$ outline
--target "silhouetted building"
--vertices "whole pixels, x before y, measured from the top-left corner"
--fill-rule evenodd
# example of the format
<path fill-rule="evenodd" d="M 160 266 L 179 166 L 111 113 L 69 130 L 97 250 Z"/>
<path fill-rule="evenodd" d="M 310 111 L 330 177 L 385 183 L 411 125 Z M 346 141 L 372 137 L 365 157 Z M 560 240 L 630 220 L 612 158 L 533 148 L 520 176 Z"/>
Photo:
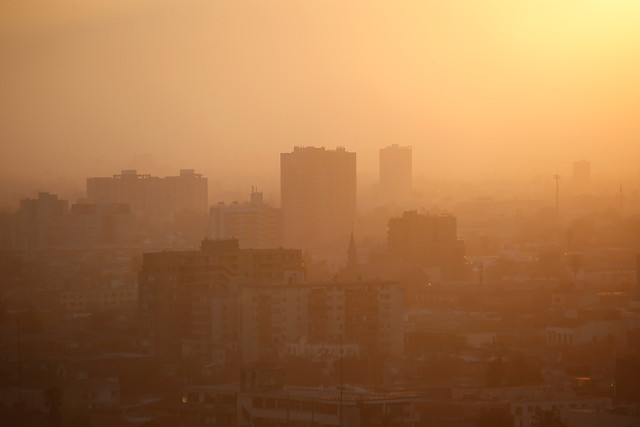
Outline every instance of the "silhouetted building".
<path fill-rule="evenodd" d="M 281 153 L 281 199 L 284 223 L 284 236 L 286 246 L 305 248 L 331 246 L 336 240 L 347 237 L 356 212 L 356 154 L 340 147 L 335 150 L 327 150 L 323 147 L 295 147 L 293 153 Z"/>
<path fill-rule="evenodd" d="M 19 238 L 24 248 L 40 248 L 63 245 L 65 241 L 68 212 L 68 201 L 64 200 L 59 200 L 57 195 L 44 192 L 39 194 L 37 199 L 25 199 L 21 201 L 19 213 Z"/>
<path fill-rule="evenodd" d="M 283 283 L 286 271 L 302 271 L 301 251 L 288 249 L 239 249 L 238 240 L 203 240 L 200 251 L 144 253 L 143 264 L 139 277 L 139 297 L 141 313 L 146 323 L 148 342 L 151 352 L 165 360 L 176 360 L 190 354 L 209 362 L 217 349 L 213 346 L 233 348 L 239 341 L 238 285 L 242 283 Z"/>
<path fill-rule="evenodd" d="M 241 204 L 235 203 L 228 205 L 222 202 L 210 209 L 210 238 L 215 239 L 237 239 L 242 248 L 274 248 L 282 246 L 282 215 L 281 210 L 270 206 L 263 203 L 262 193 L 252 189 L 250 202 Z"/>
<path fill-rule="evenodd" d="M 573 183 L 575 191 L 581 193 L 588 192 L 590 187 L 591 179 L 591 162 L 584 160 L 573 162 Z"/>
<path fill-rule="evenodd" d="M 389 146 L 379 150 L 379 162 L 380 184 L 381 189 L 386 197 L 392 196 L 395 197 L 409 195 L 412 185 L 412 147 L 408 146 L 403 147 L 396 144 Z"/>
<path fill-rule="evenodd" d="M 423 215 L 413 211 L 408 211 L 398 218 L 390 218 L 388 225 L 388 247 L 390 255 L 395 260 L 412 263 L 422 267 L 433 267 L 440 268 L 445 278 L 452 278 L 461 272 L 464 266 L 464 245 L 462 240 L 458 239 L 456 218 L 451 215 Z"/>
<path fill-rule="evenodd" d="M 143 213 L 150 216 L 165 216 L 184 211 L 206 212 L 208 207 L 208 198 L 207 179 L 200 174 L 196 174 L 193 169 L 182 169 L 179 176 L 174 176 L 162 178 L 149 175 L 138 174 L 136 170 L 123 170 L 121 174 L 110 177 L 87 178 L 87 201 L 91 203 L 107 203 L 128 204 L 134 213 Z"/>

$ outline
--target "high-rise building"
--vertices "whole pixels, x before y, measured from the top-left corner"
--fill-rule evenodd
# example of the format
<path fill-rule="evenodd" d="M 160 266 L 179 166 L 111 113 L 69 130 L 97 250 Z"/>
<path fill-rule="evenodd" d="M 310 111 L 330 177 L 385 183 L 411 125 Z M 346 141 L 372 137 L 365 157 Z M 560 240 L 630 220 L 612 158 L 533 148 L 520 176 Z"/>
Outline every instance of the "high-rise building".
<path fill-rule="evenodd" d="M 91 203 L 109 203 L 128 204 L 134 213 L 141 213 L 151 216 L 162 216 L 171 215 L 184 211 L 206 212 L 208 207 L 208 193 L 207 178 L 195 173 L 193 169 L 182 169 L 179 176 L 173 176 L 162 178 L 149 175 L 138 174 L 136 170 L 123 170 L 121 174 L 110 177 L 96 177 L 87 179 L 87 201 Z"/>
<path fill-rule="evenodd" d="M 316 248 L 342 244 L 348 237 L 356 212 L 356 154 L 340 147 L 335 150 L 327 150 L 323 147 L 295 147 L 292 153 L 281 153 L 281 198 L 284 226 L 284 241 L 287 246 L 306 248 Z"/>
<path fill-rule="evenodd" d="M 423 267 L 435 267 L 440 268 L 445 278 L 455 276 L 462 268 L 464 264 L 464 242 L 457 238 L 457 225 L 456 218 L 451 215 L 425 215 L 419 214 L 415 211 L 408 211 L 398 218 L 390 218 L 388 225 L 388 249 L 392 258 L 400 261 L 407 262 Z"/>
<path fill-rule="evenodd" d="M 282 215 L 281 210 L 268 205 L 263 202 L 263 194 L 252 188 L 252 192 L 248 203 L 227 205 L 222 202 L 210 208 L 210 238 L 215 239 L 229 239 L 233 238 L 238 240 L 241 248 L 248 248 L 261 249 L 282 247 Z"/>
<path fill-rule="evenodd" d="M 574 190 L 579 193 L 584 193 L 589 191 L 591 180 L 591 162 L 587 160 L 581 160 L 573 163 L 573 180 Z"/>
<path fill-rule="evenodd" d="M 26 248 L 41 248 L 51 246 L 59 246 L 65 243 L 67 219 L 68 215 L 68 201 L 64 200 L 59 200 L 57 195 L 44 192 L 39 194 L 37 199 L 27 199 L 21 200 L 19 214 L 20 227 L 19 230 L 19 238 L 22 245 Z"/>
<path fill-rule="evenodd" d="M 412 146 L 401 146 L 394 144 L 380 149 L 379 153 L 380 185 L 382 192 L 387 196 L 405 196 L 410 193 L 412 185 Z"/>

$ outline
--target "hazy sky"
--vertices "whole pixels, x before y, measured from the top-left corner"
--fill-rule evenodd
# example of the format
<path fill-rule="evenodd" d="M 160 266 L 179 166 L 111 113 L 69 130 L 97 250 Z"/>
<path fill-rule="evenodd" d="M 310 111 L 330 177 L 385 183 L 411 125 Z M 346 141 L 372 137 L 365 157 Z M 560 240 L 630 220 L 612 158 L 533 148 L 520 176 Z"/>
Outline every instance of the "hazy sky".
<path fill-rule="evenodd" d="M 591 159 L 594 171 L 638 173 L 640 152 L 640 2 L 633 0 L 561 0 L 322 1 L 24 0 L 0 2 L 0 162 L 2 176 L 51 176 L 65 172 L 73 176 L 109 175 L 129 165 L 133 156 L 152 153 L 158 165 L 195 168 L 213 177 L 231 173 L 278 177 L 279 152 L 290 151 L 294 145 L 343 146 L 358 153 L 359 174 L 376 177 L 378 148 L 394 143 L 414 146 L 414 175 L 457 177 L 551 173 L 569 170 L 572 160 Z"/>

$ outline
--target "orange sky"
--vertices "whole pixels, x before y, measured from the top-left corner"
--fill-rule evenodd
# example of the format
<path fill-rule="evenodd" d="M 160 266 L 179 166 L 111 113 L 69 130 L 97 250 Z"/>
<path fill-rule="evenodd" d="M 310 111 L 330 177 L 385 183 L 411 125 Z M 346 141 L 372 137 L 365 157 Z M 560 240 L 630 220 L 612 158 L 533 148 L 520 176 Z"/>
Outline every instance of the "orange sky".
<path fill-rule="evenodd" d="M 298 145 L 344 146 L 358 153 L 359 174 L 373 178 L 377 175 L 377 148 L 394 143 L 414 146 L 414 175 L 459 177 L 522 176 L 569 171 L 572 160 L 592 159 L 594 173 L 635 174 L 640 170 L 640 2 L 632 0 L 334 1 L 241 1 L 107 0 L 77 1 L 24 0 L 0 3 L 0 176 L 109 175 L 127 166 L 133 156 L 152 152 L 157 163 L 179 168 L 193 167 L 213 177 L 231 173 L 278 177 L 279 153 Z"/>

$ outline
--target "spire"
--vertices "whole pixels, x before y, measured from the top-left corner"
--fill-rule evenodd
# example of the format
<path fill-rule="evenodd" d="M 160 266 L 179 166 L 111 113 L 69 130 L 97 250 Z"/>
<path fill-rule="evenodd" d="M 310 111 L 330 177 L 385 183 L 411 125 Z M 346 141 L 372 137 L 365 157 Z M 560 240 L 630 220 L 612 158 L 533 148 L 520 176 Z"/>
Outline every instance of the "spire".
<path fill-rule="evenodd" d="M 353 269 L 358 266 L 357 265 L 357 254 L 354 236 L 353 229 L 352 229 L 349 246 L 348 251 L 347 269 Z"/>

